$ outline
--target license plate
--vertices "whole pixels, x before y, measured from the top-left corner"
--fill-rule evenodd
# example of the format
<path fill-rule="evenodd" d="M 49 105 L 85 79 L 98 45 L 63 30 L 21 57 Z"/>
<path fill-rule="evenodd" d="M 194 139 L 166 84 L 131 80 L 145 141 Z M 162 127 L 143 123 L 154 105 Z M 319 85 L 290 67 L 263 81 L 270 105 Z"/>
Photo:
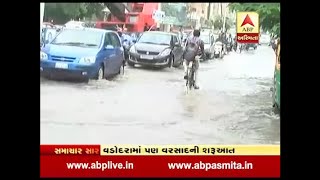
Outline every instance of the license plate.
<path fill-rule="evenodd" d="M 66 63 L 58 62 L 55 64 L 55 68 L 66 69 L 68 69 L 68 64 Z"/>
<path fill-rule="evenodd" d="M 219 51 L 215 51 L 215 54 L 219 54 Z"/>
<path fill-rule="evenodd" d="M 153 59 L 153 56 L 149 55 L 141 55 L 140 58 L 143 59 Z"/>

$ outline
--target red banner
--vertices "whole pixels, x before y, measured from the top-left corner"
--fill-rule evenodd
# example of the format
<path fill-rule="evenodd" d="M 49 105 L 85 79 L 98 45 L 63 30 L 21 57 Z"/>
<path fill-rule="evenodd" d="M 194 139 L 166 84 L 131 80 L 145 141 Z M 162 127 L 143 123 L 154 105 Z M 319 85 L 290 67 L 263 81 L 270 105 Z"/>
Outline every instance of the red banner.
<path fill-rule="evenodd" d="M 40 154 L 43 155 L 100 155 L 100 145 L 41 145 L 40 148 Z"/>
<path fill-rule="evenodd" d="M 237 33 L 237 42 L 242 43 L 259 43 L 259 33 Z"/>
<path fill-rule="evenodd" d="M 185 155 L 181 156 L 151 156 L 137 155 L 133 156 L 117 155 L 111 156 L 89 155 L 85 154 L 79 155 L 52 155 L 52 150 L 43 148 L 40 152 L 44 153 L 40 156 L 40 176 L 43 177 L 280 177 L 280 156 L 243 156 L 239 155 L 225 156 L 196 156 Z M 85 148 L 94 148 L 94 146 L 82 147 Z"/>

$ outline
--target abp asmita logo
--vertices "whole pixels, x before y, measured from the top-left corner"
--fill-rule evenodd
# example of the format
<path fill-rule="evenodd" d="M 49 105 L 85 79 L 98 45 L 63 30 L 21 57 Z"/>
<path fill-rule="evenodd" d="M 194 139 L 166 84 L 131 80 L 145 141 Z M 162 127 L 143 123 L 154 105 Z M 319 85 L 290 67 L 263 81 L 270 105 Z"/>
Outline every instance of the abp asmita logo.
<path fill-rule="evenodd" d="M 259 33 L 260 29 L 259 22 L 259 14 L 255 12 L 238 12 L 237 15 L 237 41 L 241 43 L 258 43 L 259 41 Z"/>

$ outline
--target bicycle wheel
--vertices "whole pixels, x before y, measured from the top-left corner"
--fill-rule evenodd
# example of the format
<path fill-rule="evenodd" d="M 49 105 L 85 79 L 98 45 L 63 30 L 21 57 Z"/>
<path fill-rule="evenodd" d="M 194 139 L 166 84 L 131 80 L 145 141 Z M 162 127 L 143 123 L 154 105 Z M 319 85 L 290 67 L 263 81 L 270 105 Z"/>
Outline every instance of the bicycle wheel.
<path fill-rule="evenodd" d="M 186 86 L 188 86 L 189 82 L 189 72 L 187 71 Z"/>
<path fill-rule="evenodd" d="M 192 68 L 188 74 L 188 88 L 191 90 L 194 85 L 194 72 Z"/>

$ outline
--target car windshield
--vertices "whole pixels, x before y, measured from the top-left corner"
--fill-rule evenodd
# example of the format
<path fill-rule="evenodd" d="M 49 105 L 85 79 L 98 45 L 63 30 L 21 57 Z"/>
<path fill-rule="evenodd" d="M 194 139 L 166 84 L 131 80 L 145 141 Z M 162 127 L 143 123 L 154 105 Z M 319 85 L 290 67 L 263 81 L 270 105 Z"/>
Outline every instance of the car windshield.
<path fill-rule="evenodd" d="M 146 33 L 142 34 L 142 35 L 139 40 L 139 43 L 156 44 L 163 45 L 170 45 L 171 40 L 171 36 L 170 34 L 154 33 Z"/>
<path fill-rule="evenodd" d="M 92 48 L 99 48 L 100 46 L 103 34 L 102 32 L 83 31 L 73 30 L 64 30 L 58 35 L 56 37 L 51 43 L 52 44 L 60 45 L 75 46 L 85 47 Z"/>
<path fill-rule="evenodd" d="M 210 36 L 205 35 L 201 36 L 200 34 L 200 38 L 204 43 L 205 44 L 210 44 Z"/>

